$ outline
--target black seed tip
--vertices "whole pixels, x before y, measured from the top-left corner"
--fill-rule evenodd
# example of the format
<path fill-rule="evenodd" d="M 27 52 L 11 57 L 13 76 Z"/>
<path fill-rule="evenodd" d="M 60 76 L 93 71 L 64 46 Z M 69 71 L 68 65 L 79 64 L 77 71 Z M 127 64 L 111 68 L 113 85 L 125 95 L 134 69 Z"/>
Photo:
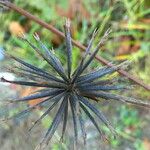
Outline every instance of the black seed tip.
<path fill-rule="evenodd" d="M 1 77 L 0 80 L 0 82 L 9 82 L 3 77 Z"/>

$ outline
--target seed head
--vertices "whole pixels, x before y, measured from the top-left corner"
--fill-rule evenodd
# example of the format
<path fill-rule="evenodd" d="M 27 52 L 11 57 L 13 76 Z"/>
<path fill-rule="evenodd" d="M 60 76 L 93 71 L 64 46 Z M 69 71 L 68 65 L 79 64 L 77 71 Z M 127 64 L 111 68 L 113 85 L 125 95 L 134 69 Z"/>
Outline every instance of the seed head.
<path fill-rule="evenodd" d="M 82 114 L 85 113 L 103 138 L 104 133 L 101 130 L 95 116 L 107 126 L 113 134 L 115 134 L 115 130 L 109 121 L 100 110 L 96 108 L 94 104 L 91 104 L 92 100 L 99 102 L 100 99 L 109 100 L 114 100 L 119 102 L 125 102 L 142 106 L 150 107 L 150 104 L 133 98 L 115 94 L 110 91 L 118 91 L 123 90 L 128 88 L 127 86 L 116 82 L 117 80 L 106 79 L 102 78 L 113 73 L 120 69 L 124 68 L 127 64 L 127 62 L 124 62 L 118 65 L 113 65 L 113 67 L 104 66 L 97 69 L 88 73 L 84 73 L 87 68 L 94 58 L 103 44 L 104 44 L 107 39 L 110 32 L 110 29 L 106 31 L 106 32 L 92 52 L 91 49 L 92 45 L 98 31 L 94 31 L 91 39 L 86 49 L 85 53 L 78 66 L 73 72 L 72 67 L 72 46 L 70 28 L 70 22 L 71 21 L 67 20 L 65 26 L 66 45 L 67 51 L 67 72 L 63 67 L 60 61 L 54 53 L 45 46 L 37 35 L 33 36 L 39 45 L 39 47 L 37 47 L 30 42 L 26 37 L 23 38 L 33 49 L 35 51 L 43 58 L 54 71 L 55 75 L 45 70 L 28 63 L 14 56 L 8 54 L 10 58 L 11 58 L 18 62 L 21 66 L 14 69 L 12 68 L 13 73 L 19 74 L 24 80 L 11 81 L 1 78 L 1 82 L 7 82 L 15 84 L 34 87 L 38 87 L 42 88 L 33 94 L 14 100 L 10 101 L 16 103 L 23 102 L 27 102 L 31 100 L 36 99 L 42 98 L 43 100 L 33 106 L 30 106 L 25 110 L 16 115 L 15 117 L 22 115 L 45 103 L 48 104 L 48 108 L 43 114 L 33 125 L 30 130 L 55 108 L 59 106 L 58 110 L 53 120 L 44 137 L 36 149 L 39 149 L 43 147 L 48 144 L 55 132 L 61 121 L 63 122 L 62 133 L 61 140 L 63 140 L 67 124 L 69 107 L 71 108 L 74 130 L 74 136 L 75 142 L 77 145 L 78 137 L 78 123 L 81 129 L 83 138 L 86 144 L 86 135 L 83 117 Z M 40 49 L 45 50 L 41 51 Z"/>

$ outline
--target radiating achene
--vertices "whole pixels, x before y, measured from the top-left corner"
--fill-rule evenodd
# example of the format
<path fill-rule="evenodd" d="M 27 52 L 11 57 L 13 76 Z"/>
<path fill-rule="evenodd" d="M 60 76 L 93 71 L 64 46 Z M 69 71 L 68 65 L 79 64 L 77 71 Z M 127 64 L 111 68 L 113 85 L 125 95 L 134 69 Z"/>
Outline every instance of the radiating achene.
<path fill-rule="evenodd" d="M 70 22 L 71 21 L 67 20 L 65 26 L 66 43 L 67 59 L 67 72 L 63 67 L 59 60 L 52 51 L 47 48 L 41 41 L 37 35 L 34 36 L 39 46 L 39 47 L 34 46 L 24 35 L 23 37 L 24 41 L 28 43 L 49 65 L 53 69 L 56 74 L 54 75 L 44 70 L 30 64 L 12 55 L 6 54 L 6 56 L 11 58 L 21 65 L 15 68 L 11 68 L 11 71 L 17 75 L 19 74 L 24 80 L 11 81 L 1 78 L 1 82 L 7 82 L 20 85 L 29 86 L 41 87 L 43 88 L 31 95 L 13 100 L 8 101 L 12 103 L 26 102 L 35 99 L 42 98 L 46 98 L 40 102 L 33 106 L 28 107 L 27 109 L 12 117 L 6 119 L 6 120 L 18 117 L 32 110 L 37 107 L 49 102 L 49 107 L 37 121 L 33 125 L 29 130 L 30 130 L 56 107 L 60 106 L 59 107 L 57 112 L 47 132 L 42 140 L 36 149 L 40 149 L 48 144 L 55 132 L 57 128 L 61 121 L 63 121 L 62 133 L 61 140 L 63 141 L 65 130 L 66 130 L 68 114 L 68 107 L 70 107 L 72 112 L 72 116 L 74 128 L 75 145 L 77 145 L 78 137 L 78 123 L 81 129 L 83 138 L 86 144 L 86 135 L 84 123 L 82 116 L 83 112 L 87 115 L 102 137 L 104 133 L 101 130 L 97 121 L 96 120 L 95 116 L 107 126 L 113 134 L 115 134 L 115 130 L 107 119 L 100 110 L 99 110 L 89 101 L 93 100 L 99 101 L 99 99 L 120 101 L 138 105 L 148 107 L 150 108 L 150 103 L 146 102 L 129 97 L 124 96 L 111 93 L 111 91 L 116 90 L 116 91 L 121 90 L 129 88 L 125 85 L 118 84 L 115 80 L 105 79 L 101 78 L 107 75 L 111 74 L 127 65 L 127 62 L 124 62 L 118 65 L 114 65 L 112 68 L 107 66 L 101 67 L 94 71 L 83 75 L 83 73 L 92 61 L 98 52 L 100 48 L 106 41 L 111 30 L 107 30 L 93 51 L 91 51 L 92 44 L 98 31 L 95 30 L 93 33 L 91 40 L 90 40 L 85 53 L 75 71 L 72 70 L 72 48 L 70 28 Z"/>

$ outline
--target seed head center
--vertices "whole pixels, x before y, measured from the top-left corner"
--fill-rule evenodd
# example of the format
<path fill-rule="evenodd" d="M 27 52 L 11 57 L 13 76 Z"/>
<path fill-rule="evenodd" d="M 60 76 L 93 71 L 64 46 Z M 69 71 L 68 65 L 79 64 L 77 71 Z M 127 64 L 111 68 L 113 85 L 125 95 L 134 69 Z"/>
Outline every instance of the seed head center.
<path fill-rule="evenodd" d="M 73 83 L 69 83 L 68 86 L 68 91 L 71 92 L 74 90 L 74 84 Z"/>

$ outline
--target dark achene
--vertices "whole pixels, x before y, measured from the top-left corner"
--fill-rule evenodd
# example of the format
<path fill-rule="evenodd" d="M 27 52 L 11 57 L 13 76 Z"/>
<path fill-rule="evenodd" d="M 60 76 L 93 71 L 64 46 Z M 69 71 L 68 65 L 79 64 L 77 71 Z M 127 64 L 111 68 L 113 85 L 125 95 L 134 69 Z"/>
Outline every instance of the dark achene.
<path fill-rule="evenodd" d="M 97 33 L 96 30 L 94 31 L 85 53 L 79 64 L 77 68 L 73 73 L 72 68 L 72 47 L 70 31 L 70 21 L 66 20 L 65 29 L 67 57 L 67 70 L 66 72 L 59 60 L 52 51 L 47 48 L 40 40 L 38 36 L 34 36 L 36 40 L 39 45 L 39 47 L 34 46 L 26 37 L 22 37 L 49 65 L 55 72 L 56 76 L 44 70 L 30 64 L 14 56 L 7 54 L 6 55 L 14 60 L 20 64 L 20 67 L 11 68 L 11 71 L 17 75 L 20 75 L 24 80 L 11 81 L 1 78 L 1 82 L 7 82 L 20 85 L 28 86 L 43 87 L 35 93 L 28 96 L 13 100 L 8 101 L 12 103 L 26 102 L 31 100 L 40 98 L 44 98 L 44 100 L 33 106 L 28 107 L 27 109 L 12 117 L 5 119 L 6 120 L 11 119 L 14 117 L 18 117 L 22 115 L 47 102 L 49 102 L 49 106 L 43 114 L 33 125 L 30 130 L 38 123 L 47 115 L 51 112 L 53 108 L 59 106 L 58 110 L 44 137 L 36 149 L 40 149 L 46 146 L 51 139 L 61 121 L 63 121 L 63 124 L 61 140 L 63 139 L 67 124 L 68 112 L 68 107 L 71 108 L 74 130 L 75 145 L 77 145 L 78 137 L 78 123 L 81 129 L 84 142 L 86 144 L 86 134 L 85 130 L 84 121 L 82 117 L 82 113 L 85 113 L 89 118 L 100 134 L 103 138 L 103 134 L 95 117 L 95 116 L 107 126 L 114 135 L 115 131 L 111 124 L 99 109 L 96 108 L 90 101 L 92 100 L 97 101 L 100 99 L 112 100 L 134 104 L 150 108 L 150 103 L 146 102 L 129 97 L 124 96 L 111 93 L 113 90 L 119 91 L 127 88 L 127 87 L 109 79 L 105 79 L 101 78 L 112 73 L 113 73 L 119 69 L 124 68 L 127 64 L 127 62 L 111 67 L 105 66 L 101 67 L 96 70 L 86 74 L 83 73 L 92 61 L 98 52 L 100 48 L 104 43 L 107 39 L 107 38 L 111 30 L 107 30 L 93 51 L 91 51 L 92 44 L 94 40 Z M 42 48 L 44 52 L 40 50 Z"/>

